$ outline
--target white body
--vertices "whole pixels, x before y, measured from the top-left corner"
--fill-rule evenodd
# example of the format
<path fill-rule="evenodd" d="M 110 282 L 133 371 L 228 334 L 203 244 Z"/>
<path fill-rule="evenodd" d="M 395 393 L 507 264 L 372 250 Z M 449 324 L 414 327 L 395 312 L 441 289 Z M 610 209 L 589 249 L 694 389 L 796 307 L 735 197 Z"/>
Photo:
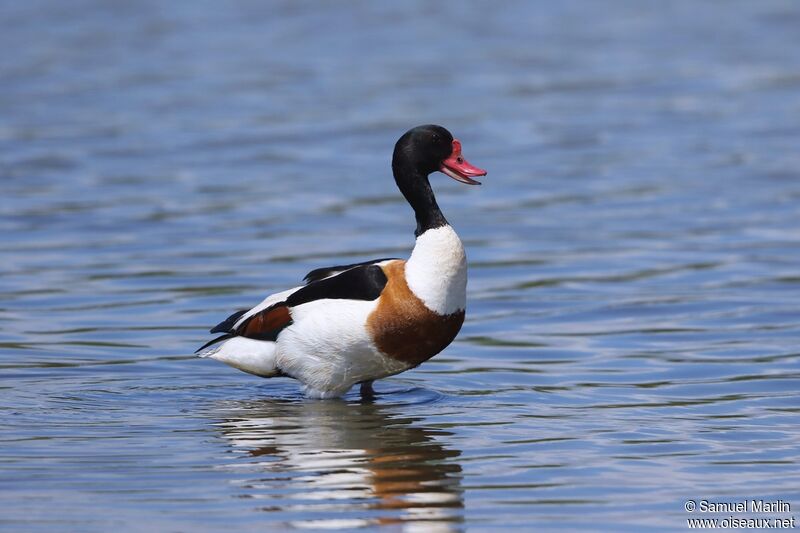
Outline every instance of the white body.
<path fill-rule="evenodd" d="M 280 334 L 277 343 L 277 364 L 280 369 L 304 383 L 307 395 L 324 398 L 340 396 L 357 383 L 385 377 L 407 370 L 409 365 L 380 353 L 370 338 L 366 326 L 367 319 L 377 305 L 377 301 L 364 301 L 323 299 L 292 308 L 292 316 L 295 322 Z"/>
<path fill-rule="evenodd" d="M 203 352 L 200 357 L 210 357 L 252 374 L 268 377 L 283 373 L 304 383 L 307 395 L 319 398 L 339 397 L 357 383 L 386 377 L 407 370 L 410 365 L 381 353 L 370 338 L 366 321 L 378 304 L 378 300 L 370 301 L 338 299 L 321 299 L 290 308 L 293 323 L 282 331 L 275 342 L 234 337 Z M 418 237 L 412 254 L 406 265 L 407 283 L 416 296 L 430 309 L 438 314 L 444 315 L 465 309 L 467 269 L 463 245 L 450 225 L 429 230 Z M 268 297 L 240 318 L 238 325 L 251 315 L 281 301 L 301 287 L 297 287 Z"/>

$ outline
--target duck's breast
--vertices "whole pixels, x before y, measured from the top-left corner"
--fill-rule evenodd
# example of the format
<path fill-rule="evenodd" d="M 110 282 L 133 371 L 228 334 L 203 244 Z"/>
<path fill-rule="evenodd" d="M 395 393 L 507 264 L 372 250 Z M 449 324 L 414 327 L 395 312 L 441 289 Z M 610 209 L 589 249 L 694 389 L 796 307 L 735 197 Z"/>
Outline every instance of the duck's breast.
<path fill-rule="evenodd" d="M 423 301 L 410 289 L 406 277 L 406 263 L 402 261 L 395 261 L 383 266 L 388 281 L 378 301 L 375 310 L 368 316 L 367 329 L 372 340 L 380 352 L 411 367 L 418 365 L 437 354 L 450 344 L 461 328 L 465 315 L 463 307 L 447 314 L 439 314 L 427 307 Z"/>

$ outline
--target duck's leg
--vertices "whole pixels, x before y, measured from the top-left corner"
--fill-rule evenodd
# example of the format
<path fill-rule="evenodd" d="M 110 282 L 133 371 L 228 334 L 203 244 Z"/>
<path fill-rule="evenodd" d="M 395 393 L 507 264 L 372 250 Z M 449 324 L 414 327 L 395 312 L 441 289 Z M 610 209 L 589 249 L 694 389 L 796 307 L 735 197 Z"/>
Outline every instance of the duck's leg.
<path fill-rule="evenodd" d="M 360 393 L 363 399 L 374 399 L 375 393 L 373 387 L 374 380 L 367 381 L 361 382 L 360 387 Z"/>

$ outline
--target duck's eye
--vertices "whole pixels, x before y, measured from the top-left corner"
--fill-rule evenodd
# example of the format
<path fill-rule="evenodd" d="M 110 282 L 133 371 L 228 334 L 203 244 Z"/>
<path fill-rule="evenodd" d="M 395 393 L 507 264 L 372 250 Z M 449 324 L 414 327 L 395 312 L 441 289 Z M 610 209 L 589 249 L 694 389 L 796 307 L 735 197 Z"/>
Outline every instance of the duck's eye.
<path fill-rule="evenodd" d="M 459 156 L 457 159 L 457 162 L 460 164 L 464 162 L 464 161 L 463 157 Z"/>

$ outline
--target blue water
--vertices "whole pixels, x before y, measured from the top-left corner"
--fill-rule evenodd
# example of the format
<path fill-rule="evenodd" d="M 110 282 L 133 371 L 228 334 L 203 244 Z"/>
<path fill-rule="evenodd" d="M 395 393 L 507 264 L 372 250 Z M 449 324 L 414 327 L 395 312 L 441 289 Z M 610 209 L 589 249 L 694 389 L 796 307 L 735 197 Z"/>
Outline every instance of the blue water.
<path fill-rule="evenodd" d="M 440 531 L 554 530 L 671 531 L 687 529 L 685 500 L 783 499 L 800 510 L 800 218 L 800 5 L 791 1 L 686 1 L 668 2 L 206 2 L 5 2 L 0 5 L 0 301 L 0 527 L 12 531 L 282 531 L 288 529 Z M 262 380 L 192 355 L 213 324 L 320 266 L 409 253 L 414 219 L 390 179 L 391 146 L 404 130 L 421 123 L 442 123 L 462 140 L 468 160 L 490 171 L 482 187 L 465 187 L 440 175 L 433 180 L 440 204 L 466 245 L 470 266 L 468 321 L 447 351 L 415 370 L 378 383 L 376 402 L 362 402 L 354 391 L 342 401 L 307 401 L 290 379 Z"/>

